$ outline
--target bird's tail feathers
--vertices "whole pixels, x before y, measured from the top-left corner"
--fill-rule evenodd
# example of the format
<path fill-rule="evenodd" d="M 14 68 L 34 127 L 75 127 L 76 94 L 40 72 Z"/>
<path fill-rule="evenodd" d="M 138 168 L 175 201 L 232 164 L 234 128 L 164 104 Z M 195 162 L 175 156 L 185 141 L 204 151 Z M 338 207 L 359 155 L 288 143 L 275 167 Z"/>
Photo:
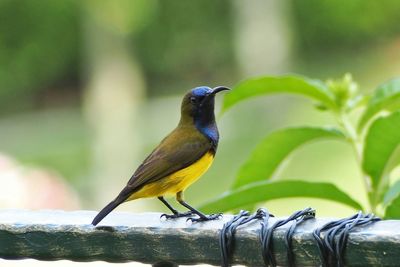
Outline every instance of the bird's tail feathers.
<path fill-rule="evenodd" d="M 96 226 L 100 221 L 112 211 L 123 202 L 127 199 L 125 198 L 118 197 L 112 201 L 101 210 L 92 221 L 92 225 Z"/>

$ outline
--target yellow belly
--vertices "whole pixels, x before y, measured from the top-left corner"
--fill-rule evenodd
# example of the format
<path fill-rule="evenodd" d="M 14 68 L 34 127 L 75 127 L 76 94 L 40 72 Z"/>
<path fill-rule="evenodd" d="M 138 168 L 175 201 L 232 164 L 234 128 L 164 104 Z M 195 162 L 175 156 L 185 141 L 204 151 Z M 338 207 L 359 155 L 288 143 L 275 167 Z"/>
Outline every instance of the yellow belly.
<path fill-rule="evenodd" d="M 201 175 L 205 173 L 210 166 L 212 162 L 214 157 L 212 153 L 208 152 L 201 158 L 197 161 L 191 165 L 155 182 L 150 184 L 146 185 L 138 191 L 131 195 L 127 200 L 132 200 L 140 198 L 153 197 L 169 195 L 172 195 L 184 190 L 198 179 Z"/>

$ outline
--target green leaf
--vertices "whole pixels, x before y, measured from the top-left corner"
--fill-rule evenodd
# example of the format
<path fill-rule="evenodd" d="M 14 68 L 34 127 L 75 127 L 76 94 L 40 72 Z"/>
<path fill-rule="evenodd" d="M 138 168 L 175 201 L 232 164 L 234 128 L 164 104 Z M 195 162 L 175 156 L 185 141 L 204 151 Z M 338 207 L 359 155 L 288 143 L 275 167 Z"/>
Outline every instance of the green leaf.
<path fill-rule="evenodd" d="M 297 148 L 303 144 L 321 139 L 337 139 L 346 137 L 338 130 L 329 128 L 300 127 L 302 128 L 290 128 L 277 131 L 270 134 L 260 143 L 257 146 L 248 160 L 242 165 L 234 182 L 232 188 L 238 188 L 249 183 L 270 179 L 279 166 L 287 156 Z"/>
<path fill-rule="evenodd" d="M 242 81 L 235 86 L 234 86 L 232 91 L 225 95 L 222 110 L 225 111 L 241 101 L 254 96 L 278 93 L 288 93 L 304 95 L 320 102 L 329 108 L 335 107 L 335 103 L 333 94 L 329 90 L 327 86 L 322 82 L 318 80 L 314 80 L 299 76 L 282 76 L 278 77 L 270 76 L 261 76 L 263 77 L 250 78 Z"/>
<path fill-rule="evenodd" d="M 399 194 L 389 203 L 385 211 L 384 219 L 399 219 L 400 217 L 400 194 Z"/>
<path fill-rule="evenodd" d="M 395 112 L 388 116 L 379 118 L 372 123 L 366 136 L 365 141 L 362 168 L 371 178 L 372 185 L 374 189 L 382 188 L 385 179 L 382 178 L 391 170 L 387 167 L 390 165 L 393 169 L 393 164 L 389 164 L 391 158 L 400 143 L 400 112 Z"/>
<path fill-rule="evenodd" d="M 369 120 L 380 112 L 385 110 L 389 111 L 393 111 L 399 109 L 400 109 L 400 78 L 396 78 L 385 83 L 381 85 L 375 90 L 368 103 L 367 108 L 364 112 L 359 122 L 358 126 L 358 130 L 361 131 L 365 126 Z"/>
<path fill-rule="evenodd" d="M 317 198 L 335 201 L 352 207 L 356 209 L 362 209 L 360 204 L 345 193 L 332 184 L 328 183 L 305 182 L 305 181 L 292 180 L 290 181 L 277 181 L 273 182 L 269 181 L 264 181 L 250 184 L 235 190 L 226 192 L 219 197 L 207 203 L 200 208 L 203 211 L 207 213 L 212 212 L 221 212 L 236 209 L 248 205 L 271 200 L 292 197 L 304 197 Z"/>
<path fill-rule="evenodd" d="M 384 205 L 389 205 L 390 202 L 394 200 L 394 199 L 400 195 L 400 180 L 398 180 L 392 185 L 386 193 L 384 197 Z"/>

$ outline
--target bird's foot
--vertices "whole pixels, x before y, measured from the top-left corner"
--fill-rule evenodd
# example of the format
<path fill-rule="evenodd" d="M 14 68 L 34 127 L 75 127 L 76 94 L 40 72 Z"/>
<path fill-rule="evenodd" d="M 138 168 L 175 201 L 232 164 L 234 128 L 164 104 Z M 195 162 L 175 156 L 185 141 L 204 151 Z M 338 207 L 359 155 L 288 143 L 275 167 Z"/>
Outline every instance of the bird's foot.
<path fill-rule="evenodd" d="M 166 220 L 170 219 L 174 219 L 184 217 L 188 217 L 193 215 L 194 213 L 190 211 L 182 213 L 180 213 L 179 212 L 172 214 L 165 214 L 165 213 L 160 216 L 160 220 L 161 219 L 165 218 Z"/>
<path fill-rule="evenodd" d="M 216 214 L 204 215 L 204 218 L 203 216 L 196 218 L 188 218 L 187 221 L 190 221 L 192 223 L 202 222 L 207 221 L 220 219 L 222 217 L 222 213 L 218 213 Z"/>

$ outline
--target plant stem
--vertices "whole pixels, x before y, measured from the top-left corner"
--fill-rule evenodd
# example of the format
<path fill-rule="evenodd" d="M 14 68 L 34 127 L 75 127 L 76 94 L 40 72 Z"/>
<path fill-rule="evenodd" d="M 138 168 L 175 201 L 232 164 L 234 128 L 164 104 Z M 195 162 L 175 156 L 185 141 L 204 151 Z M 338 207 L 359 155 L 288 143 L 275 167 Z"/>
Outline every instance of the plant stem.
<path fill-rule="evenodd" d="M 355 128 L 349 119 L 348 114 L 341 110 L 336 117 L 339 124 L 344 129 L 349 141 L 353 148 L 355 153 L 358 165 L 362 174 L 362 180 L 363 180 L 367 195 L 367 199 L 369 200 L 369 207 L 372 212 L 376 214 L 376 201 L 373 200 L 370 195 L 371 191 L 371 186 L 369 176 L 365 174 L 362 168 L 363 146 L 361 140 L 361 136 L 357 132 Z"/>

